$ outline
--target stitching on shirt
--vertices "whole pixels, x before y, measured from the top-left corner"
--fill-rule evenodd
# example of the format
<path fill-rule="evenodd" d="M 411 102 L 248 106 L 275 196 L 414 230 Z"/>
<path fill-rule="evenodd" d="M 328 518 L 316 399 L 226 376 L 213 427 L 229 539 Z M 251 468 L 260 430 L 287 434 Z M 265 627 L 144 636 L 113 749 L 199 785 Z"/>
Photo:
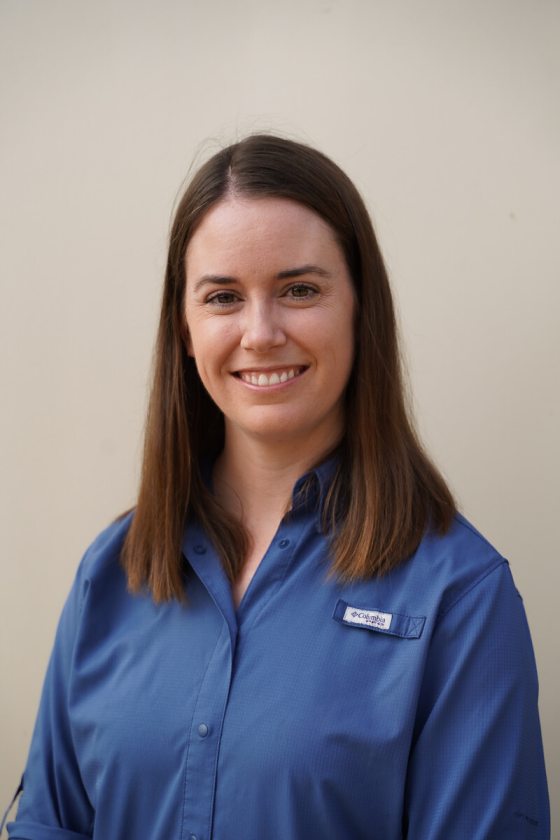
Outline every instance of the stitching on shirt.
<path fill-rule="evenodd" d="M 86 598 L 90 588 L 91 584 L 91 580 L 88 578 L 86 578 L 82 586 L 81 595 L 78 610 L 78 619 L 81 620 L 85 604 Z"/>
<path fill-rule="evenodd" d="M 418 618 L 411 618 L 410 620 L 411 622 L 408 633 L 414 633 L 419 630 L 419 629 L 423 624 L 424 623 L 424 619 Z"/>
<path fill-rule="evenodd" d="M 212 831 L 214 812 L 214 806 L 217 783 L 217 768 L 219 760 L 223 728 L 224 724 L 226 709 L 228 703 L 229 695 L 231 688 L 231 683 L 233 679 L 234 657 L 234 652 L 232 647 L 232 652 L 230 672 L 230 683 L 228 691 L 226 693 L 224 703 L 222 707 L 220 725 L 216 732 L 217 746 L 215 753 L 213 768 L 212 801 L 212 806 L 209 813 L 207 823 L 207 837 L 212 837 Z"/>
<path fill-rule="evenodd" d="M 190 723 L 187 731 L 188 735 L 187 746 L 184 761 L 184 771 L 185 777 L 183 791 L 183 803 L 180 836 L 183 837 L 185 822 L 185 817 L 187 793 L 188 760 L 192 738 L 191 737 L 193 723 L 201 691 L 205 681 L 207 673 L 214 656 L 220 640 L 224 631 L 224 627 L 218 635 L 214 648 L 209 658 L 201 680 L 193 707 Z M 226 621 L 226 630 L 229 635 L 229 628 Z"/>
<path fill-rule="evenodd" d="M 445 609 L 440 611 L 437 616 L 436 622 L 444 617 L 467 595 L 491 574 L 504 565 L 509 566 L 508 561 L 499 554 L 496 563 L 491 568 L 487 570 L 478 578 Z"/>

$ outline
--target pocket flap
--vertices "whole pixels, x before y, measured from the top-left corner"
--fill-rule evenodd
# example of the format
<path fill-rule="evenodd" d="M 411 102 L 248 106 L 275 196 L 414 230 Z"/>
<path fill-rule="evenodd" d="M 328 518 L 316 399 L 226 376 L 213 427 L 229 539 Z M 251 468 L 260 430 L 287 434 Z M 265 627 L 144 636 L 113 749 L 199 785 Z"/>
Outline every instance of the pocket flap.
<path fill-rule="evenodd" d="M 421 636 L 426 619 L 422 616 L 416 617 L 370 607 L 351 605 L 339 598 L 333 613 L 333 618 L 341 623 L 351 626 L 370 630 L 403 638 L 417 639 Z"/>

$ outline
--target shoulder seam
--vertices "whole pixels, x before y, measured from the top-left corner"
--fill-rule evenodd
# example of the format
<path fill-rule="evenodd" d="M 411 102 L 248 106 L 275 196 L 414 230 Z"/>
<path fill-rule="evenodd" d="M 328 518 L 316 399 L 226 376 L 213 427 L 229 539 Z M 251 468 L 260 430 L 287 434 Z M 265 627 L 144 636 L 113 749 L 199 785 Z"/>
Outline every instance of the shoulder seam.
<path fill-rule="evenodd" d="M 475 588 L 485 579 L 499 568 L 505 565 L 509 567 L 508 561 L 500 555 L 496 555 L 494 564 L 481 575 L 449 605 L 438 613 L 437 620 L 439 621 L 444 617 L 468 594 Z"/>

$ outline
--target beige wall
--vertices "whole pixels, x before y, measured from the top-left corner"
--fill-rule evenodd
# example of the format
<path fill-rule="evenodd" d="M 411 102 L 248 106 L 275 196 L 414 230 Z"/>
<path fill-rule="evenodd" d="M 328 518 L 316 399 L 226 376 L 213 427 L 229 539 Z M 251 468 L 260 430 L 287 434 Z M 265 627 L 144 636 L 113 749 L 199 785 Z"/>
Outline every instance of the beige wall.
<path fill-rule="evenodd" d="M 323 148 L 351 174 L 368 200 L 389 265 L 400 310 L 419 426 L 470 517 L 509 558 L 529 615 L 541 678 L 541 707 L 553 804 L 560 793 L 558 645 L 553 631 L 560 585 L 556 531 L 559 502 L 559 283 L 558 219 L 560 124 L 560 4 L 550 0 L 120 0 L 0 0 L 1 235 L 0 282 L 2 588 L 1 593 L 0 802 L 7 801 L 22 769 L 57 617 L 81 553 L 100 528 L 133 502 L 150 353 L 156 319 L 168 223 L 175 194 L 193 157 L 254 129 L 275 129 Z"/>

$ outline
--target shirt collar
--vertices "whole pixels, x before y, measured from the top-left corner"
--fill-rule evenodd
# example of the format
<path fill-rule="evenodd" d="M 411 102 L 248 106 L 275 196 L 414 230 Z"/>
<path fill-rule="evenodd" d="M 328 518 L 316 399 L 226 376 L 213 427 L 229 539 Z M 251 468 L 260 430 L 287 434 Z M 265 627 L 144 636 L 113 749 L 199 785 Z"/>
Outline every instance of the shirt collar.
<path fill-rule="evenodd" d="M 331 485 L 340 462 L 340 454 L 337 450 L 320 463 L 305 474 L 296 482 L 292 495 L 292 510 L 302 509 L 302 507 L 309 508 L 314 506 L 320 508 Z"/>

